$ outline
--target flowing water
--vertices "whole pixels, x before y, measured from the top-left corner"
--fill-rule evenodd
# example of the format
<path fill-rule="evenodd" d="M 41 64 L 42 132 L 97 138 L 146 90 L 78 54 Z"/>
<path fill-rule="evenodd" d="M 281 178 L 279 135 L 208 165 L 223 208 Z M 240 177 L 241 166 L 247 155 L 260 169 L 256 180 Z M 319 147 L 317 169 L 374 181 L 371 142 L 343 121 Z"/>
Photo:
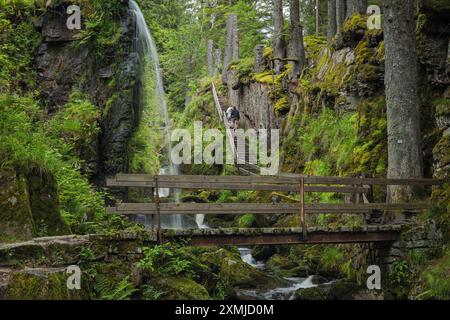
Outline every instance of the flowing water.
<path fill-rule="evenodd" d="M 276 288 L 265 291 L 257 290 L 239 290 L 239 295 L 244 298 L 248 299 L 271 300 L 292 300 L 296 291 L 300 289 L 304 289 L 318 286 L 312 283 L 313 276 L 311 276 L 307 278 L 283 278 L 290 284 L 285 287 Z M 252 255 L 250 248 L 239 248 L 242 260 L 253 267 L 263 271 L 266 269 L 266 265 L 262 262 L 256 261 Z"/>
<path fill-rule="evenodd" d="M 141 10 L 136 2 L 132 0 L 129 2 L 130 10 L 136 15 L 136 28 L 137 52 L 145 58 L 149 58 L 153 65 L 155 84 L 155 91 L 157 98 L 158 110 L 162 119 L 165 144 L 166 155 L 164 160 L 169 164 L 161 169 L 160 174 L 179 175 L 179 170 L 178 166 L 173 165 L 171 161 L 170 126 L 170 120 L 166 100 L 162 77 L 160 71 L 160 65 L 159 58 L 156 46 Z M 170 228 L 179 229 L 183 227 L 182 215 L 162 216 L 161 223 L 164 228 Z M 179 202 L 179 190 L 159 189 L 158 192 L 163 199 L 172 196 L 175 201 Z M 149 219 L 145 219 L 147 224 Z"/>

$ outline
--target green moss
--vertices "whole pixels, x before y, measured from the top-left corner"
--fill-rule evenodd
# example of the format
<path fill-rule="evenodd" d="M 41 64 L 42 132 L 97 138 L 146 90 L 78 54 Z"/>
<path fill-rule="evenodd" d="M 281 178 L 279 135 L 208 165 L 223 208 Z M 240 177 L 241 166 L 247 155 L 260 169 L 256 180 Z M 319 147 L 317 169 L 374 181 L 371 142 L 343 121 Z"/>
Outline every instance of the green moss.
<path fill-rule="evenodd" d="M 25 5 L 18 3 L 13 5 L 4 3 L 0 12 L 0 66 L 0 92 L 22 92 L 35 89 L 35 84 L 36 75 L 33 66 L 33 58 L 41 40 L 40 34 L 33 25 L 33 19 L 36 12 L 32 5 Z"/>
<path fill-rule="evenodd" d="M 313 288 L 300 289 L 295 293 L 294 300 L 313 301 L 315 301 L 326 300 L 326 296 L 321 288 L 317 287 Z"/>
<path fill-rule="evenodd" d="M 368 45 L 367 41 L 360 41 L 355 49 L 355 61 L 358 65 L 373 62 L 374 53 L 374 49 L 373 48 L 369 48 Z"/>
<path fill-rule="evenodd" d="M 275 112 L 279 115 L 283 115 L 287 113 L 290 109 L 289 101 L 287 96 L 283 96 L 285 97 L 280 98 L 275 104 L 274 108 Z"/>
<path fill-rule="evenodd" d="M 254 59 L 252 58 L 247 58 L 245 59 L 241 59 L 237 61 L 232 62 L 229 67 L 229 70 L 232 70 L 237 72 L 237 76 L 239 80 L 242 84 L 247 84 L 251 81 L 252 81 L 254 73 Z"/>
<path fill-rule="evenodd" d="M 69 300 L 86 299 L 87 295 L 85 290 L 68 290 L 67 285 L 67 274 L 63 271 L 45 271 L 37 270 L 34 272 L 30 271 L 26 272 L 14 272 L 11 276 L 9 283 L 5 291 L 4 298 L 8 300 Z"/>
<path fill-rule="evenodd" d="M 387 131 L 386 108 L 384 95 L 370 99 L 365 99 L 360 105 L 358 110 L 359 116 L 359 130 L 358 134 L 359 140 L 358 144 L 355 148 L 352 169 L 353 172 L 358 173 L 362 172 L 377 176 L 382 176 L 386 173 L 387 163 Z"/>
<path fill-rule="evenodd" d="M 191 279 L 180 277 L 162 277 L 157 279 L 153 279 L 151 283 L 161 294 L 161 299 L 174 300 L 210 300 L 211 298 L 208 292 L 205 287 L 197 283 Z"/>
<path fill-rule="evenodd" d="M 263 51 L 263 57 L 266 59 L 273 59 L 274 57 L 274 49 L 271 47 L 265 47 Z"/>
<path fill-rule="evenodd" d="M 348 33 L 353 33 L 359 30 L 366 30 L 367 28 L 367 17 L 362 15 L 358 13 L 356 13 L 346 20 L 343 26 L 343 32 Z"/>
<path fill-rule="evenodd" d="M 376 59 L 376 60 L 378 63 L 382 63 L 384 61 L 385 57 L 385 43 L 386 42 L 382 41 L 379 46 L 377 50 Z"/>
<path fill-rule="evenodd" d="M 248 215 L 241 216 L 238 221 L 238 227 L 241 228 L 252 228 L 257 227 L 257 220 L 255 216 L 253 215 L 248 214 Z"/>

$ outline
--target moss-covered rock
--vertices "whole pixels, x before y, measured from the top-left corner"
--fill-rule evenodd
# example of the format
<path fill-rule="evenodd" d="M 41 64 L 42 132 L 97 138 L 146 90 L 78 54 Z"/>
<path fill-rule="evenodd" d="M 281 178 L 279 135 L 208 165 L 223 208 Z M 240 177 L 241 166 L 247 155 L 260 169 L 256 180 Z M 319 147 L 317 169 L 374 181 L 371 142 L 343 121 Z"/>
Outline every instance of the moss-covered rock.
<path fill-rule="evenodd" d="M 19 175 L 12 169 L 0 171 L 0 242 L 11 242 L 31 239 L 35 232 L 35 227 L 33 219 L 29 196 L 25 177 Z"/>
<path fill-rule="evenodd" d="M 40 174 L 37 172 L 33 172 L 27 175 L 28 188 L 31 208 L 36 229 L 37 236 L 53 236 L 70 234 L 70 231 L 68 227 L 63 221 L 60 214 L 60 210 L 58 192 L 56 182 L 53 177 L 47 174 Z"/>
<path fill-rule="evenodd" d="M 435 168 L 435 175 L 437 178 L 444 179 L 448 178 L 450 175 L 450 135 L 444 135 L 438 143 L 433 150 L 434 158 L 436 163 Z"/>
<path fill-rule="evenodd" d="M 323 289 L 319 287 L 312 287 L 314 288 L 310 288 L 300 289 L 296 291 L 294 296 L 294 300 L 306 300 L 306 301 L 310 300 L 315 301 L 322 300 L 326 300 L 326 295 Z"/>
<path fill-rule="evenodd" d="M 281 286 L 284 282 L 283 280 L 276 277 L 271 276 L 256 269 L 244 262 L 243 262 L 238 253 L 234 253 L 224 249 L 220 249 L 214 252 L 209 252 L 205 253 L 200 256 L 200 261 L 211 268 L 211 270 L 219 275 L 220 279 L 232 287 L 247 289 L 251 289 L 256 288 L 260 289 L 265 288 L 275 288 Z"/>
<path fill-rule="evenodd" d="M 84 300 L 89 299 L 89 292 L 90 290 L 88 281 L 84 281 L 85 277 L 82 277 L 81 290 L 69 290 L 67 287 L 68 274 L 66 273 L 66 269 L 27 269 L 20 271 L 13 271 L 7 276 L 8 280 L 2 296 L 0 294 L 0 299 L 11 300 Z"/>
<path fill-rule="evenodd" d="M 209 294 L 205 287 L 199 284 L 193 280 L 185 277 L 158 277 L 152 279 L 149 283 L 156 288 L 162 293 L 162 299 L 173 300 L 207 300 L 211 299 Z"/>

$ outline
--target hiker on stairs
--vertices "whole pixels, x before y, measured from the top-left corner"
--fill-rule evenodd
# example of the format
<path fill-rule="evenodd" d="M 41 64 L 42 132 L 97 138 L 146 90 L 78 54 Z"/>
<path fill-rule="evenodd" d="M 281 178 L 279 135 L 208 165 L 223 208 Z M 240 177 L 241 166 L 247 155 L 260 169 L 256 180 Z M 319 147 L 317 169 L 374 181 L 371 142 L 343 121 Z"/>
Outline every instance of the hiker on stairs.
<path fill-rule="evenodd" d="M 237 106 L 232 106 L 234 107 L 230 107 L 226 112 L 226 115 L 228 123 L 229 128 L 234 130 L 234 131 L 238 130 L 238 126 L 240 119 L 240 113 L 236 107 Z"/>

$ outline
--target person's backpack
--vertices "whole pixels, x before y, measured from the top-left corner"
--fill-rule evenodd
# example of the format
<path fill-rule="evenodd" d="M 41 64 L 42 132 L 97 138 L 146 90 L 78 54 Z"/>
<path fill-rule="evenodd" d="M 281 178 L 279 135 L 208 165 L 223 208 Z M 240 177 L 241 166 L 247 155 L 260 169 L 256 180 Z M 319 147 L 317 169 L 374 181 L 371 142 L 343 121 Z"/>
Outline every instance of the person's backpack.
<path fill-rule="evenodd" d="M 231 118 L 235 119 L 239 119 L 240 118 L 240 114 L 238 110 L 233 108 L 231 111 Z"/>

